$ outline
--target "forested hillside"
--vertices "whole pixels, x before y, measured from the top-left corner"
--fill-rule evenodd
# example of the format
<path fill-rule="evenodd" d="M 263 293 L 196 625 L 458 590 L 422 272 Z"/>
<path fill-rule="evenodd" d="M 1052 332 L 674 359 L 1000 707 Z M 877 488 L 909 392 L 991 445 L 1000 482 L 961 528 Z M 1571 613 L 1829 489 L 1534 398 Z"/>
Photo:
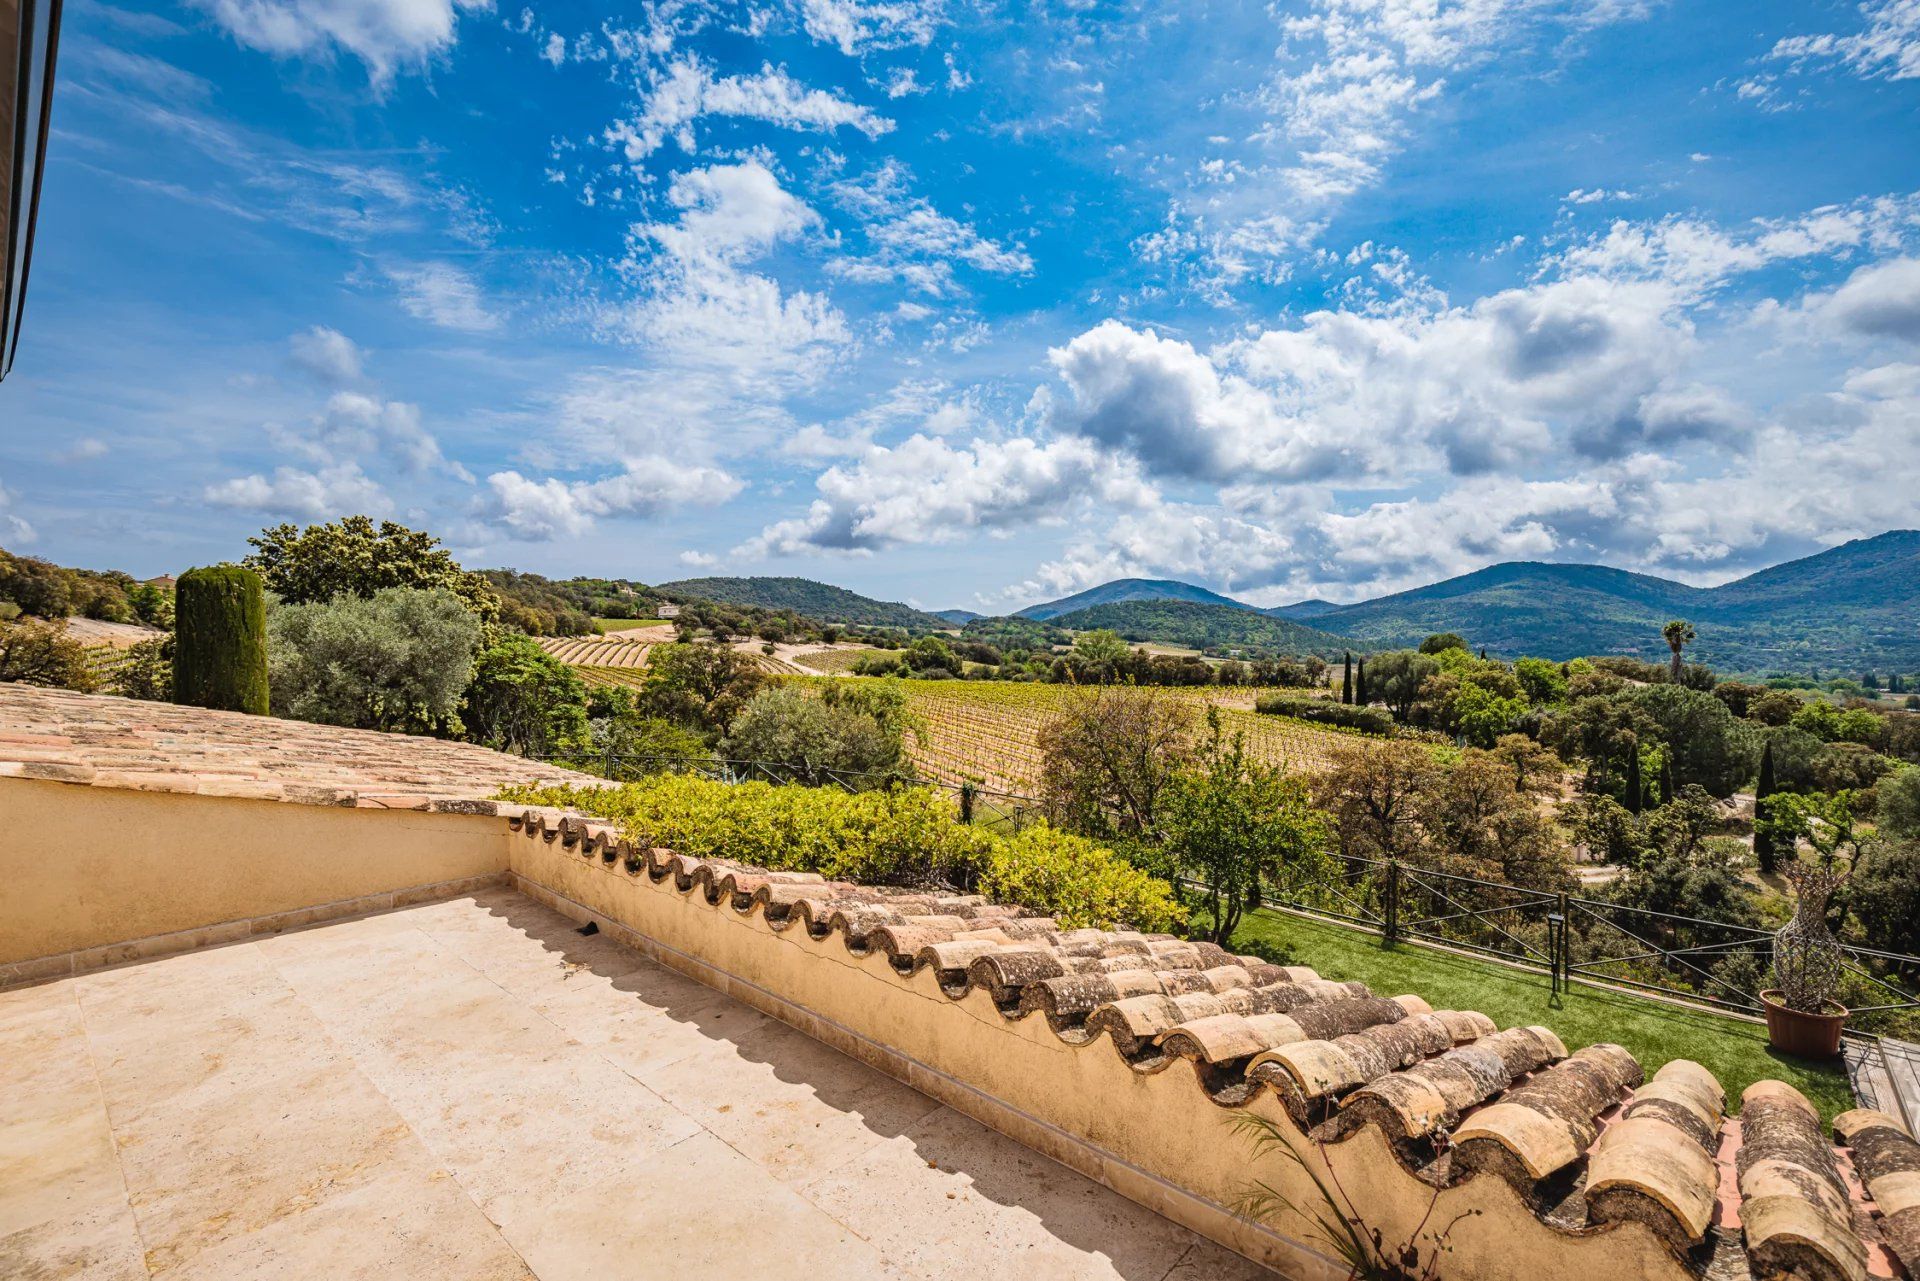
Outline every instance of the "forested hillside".
<path fill-rule="evenodd" d="M 865 626 L 916 629 L 943 629 L 953 625 L 946 619 L 901 603 L 881 601 L 831 585 L 800 577 L 705 577 L 658 584 L 659 590 L 733 604 L 796 612 L 825 621 Z"/>

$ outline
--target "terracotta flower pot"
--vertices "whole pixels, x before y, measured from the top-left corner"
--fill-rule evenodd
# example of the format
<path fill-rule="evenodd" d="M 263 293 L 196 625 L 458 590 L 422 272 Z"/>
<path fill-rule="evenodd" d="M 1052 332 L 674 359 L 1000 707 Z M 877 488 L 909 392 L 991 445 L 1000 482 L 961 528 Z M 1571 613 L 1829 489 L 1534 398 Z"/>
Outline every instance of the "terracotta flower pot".
<path fill-rule="evenodd" d="M 1790 1009 L 1782 1003 L 1782 993 L 1776 989 L 1761 992 L 1770 1045 L 1786 1054 L 1812 1059 L 1830 1058 L 1839 1054 L 1843 1029 L 1851 1012 L 1834 1000 L 1826 1002 L 1831 1012 L 1813 1013 Z"/>

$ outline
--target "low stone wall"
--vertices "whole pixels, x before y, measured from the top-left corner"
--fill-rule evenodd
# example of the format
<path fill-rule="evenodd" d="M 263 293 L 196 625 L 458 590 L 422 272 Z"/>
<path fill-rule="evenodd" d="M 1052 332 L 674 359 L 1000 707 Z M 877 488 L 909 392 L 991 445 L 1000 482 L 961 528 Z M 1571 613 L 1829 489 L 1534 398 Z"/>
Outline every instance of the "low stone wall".
<path fill-rule="evenodd" d="M 618 847 L 584 823 L 535 814 L 511 846 L 511 874 L 522 891 L 696 979 L 784 1020 L 1115 1190 L 1289 1277 L 1310 1281 L 1348 1276 L 1349 1269 L 1305 1215 L 1284 1211 L 1257 1225 L 1229 1212 L 1262 1179 L 1308 1215 L 1326 1205 L 1304 1171 L 1276 1156 L 1259 1160 L 1230 1119 L 1242 1108 L 1268 1118 L 1383 1240 L 1445 1249 L 1441 1276 L 1489 1281 L 1601 1276 L 1681 1280 L 1696 1274 L 1641 1221 L 1553 1226 L 1504 1178 L 1478 1172 L 1437 1191 L 1408 1168 L 1379 1125 L 1361 1125 L 1319 1146 L 1308 1140 L 1274 1090 L 1259 1088 L 1229 1106 L 1186 1061 L 1144 1072 L 1116 1052 L 1105 1033 L 1077 1044 L 1061 1036 L 1041 1012 L 1005 1013 L 988 987 L 976 983 L 960 995 L 925 964 L 908 972 L 879 946 L 854 947 L 843 929 L 770 920 L 762 899 L 734 892 L 759 877 L 736 881 L 716 866 Z"/>
<path fill-rule="evenodd" d="M 0 778 L 0 986 L 40 979 L 441 896 L 506 875 L 508 846 L 506 829 L 489 802 L 419 802 L 421 809 L 360 808 Z"/>

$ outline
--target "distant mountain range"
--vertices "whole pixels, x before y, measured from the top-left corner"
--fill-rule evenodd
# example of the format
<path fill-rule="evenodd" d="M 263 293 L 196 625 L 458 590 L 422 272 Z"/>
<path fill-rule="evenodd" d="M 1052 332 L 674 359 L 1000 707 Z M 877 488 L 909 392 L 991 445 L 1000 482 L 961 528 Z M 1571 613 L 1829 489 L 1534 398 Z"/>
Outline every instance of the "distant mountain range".
<path fill-rule="evenodd" d="M 1013 617 L 1073 630 L 1110 628 L 1128 639 L 1191 646 L 1329 653 L 1345 647 L 1366 651 L 1415 645 L 1431 632 L 1458 631 L 1475 647 L 1508 657 L 1526 654 L 1556 659 L 1602 654 L 1667 655 L 1659 628 L 1672 617 L 1689 620 L 1700 634 L 1688 656 L 1727 672 L 1920 670 L 1920 531 L 1894 531 L 1785 563 L 1711 589 L 1598 565 L 1510 561 L 1416 589 L 1348 605 L 1313 599 L 1263 610 L 1206 588 L 1175 580 L 1121 579 L 1018 611 Z M 920 611 L 806 578 L 696 578 L 658 585 L 662 590 L 737 604 L 791 610 L 826 621 L 919 629 L 992 624 L 969 610 Z"/>
<path fill-rule="evenodd" d="M 1590 654 L 1665 655 L 1659 627 L 1670 618 L 1687 618 L 1701 633 L 1691 656 L 1728 671 L 1920 668 L 1920 531 L 1893 531 L 1769 568 L 1721 586 L 1706 589 L 1599 565 L 1510 562 L 1389 596 L 1344 606 L 1314 599 L 1263 611 L 1189 583 L 1126 578 L 1020 611 L 1020 615 L 1077 627 L 1087 605 L 1126 601 L 1199 601 L 1295 622 L 1311 620 L 1313 631 L 1349 639 L 1359 649 L 1407 646 L 1438 630 L 1460 632 L 1475 646 L 1505 655 L 1529 654 L 1558 659 Z"/>
<path fill-rule="evenodd" d="M 949 619 L 896 602 L 879 601 L 830 584 L 797 577 L 704 577 L 658 584 L 658 590 L 739 605 L 791 611 L 824 621 L 865 626 L 917 629 L 941 629 L 953 626 Z"/>

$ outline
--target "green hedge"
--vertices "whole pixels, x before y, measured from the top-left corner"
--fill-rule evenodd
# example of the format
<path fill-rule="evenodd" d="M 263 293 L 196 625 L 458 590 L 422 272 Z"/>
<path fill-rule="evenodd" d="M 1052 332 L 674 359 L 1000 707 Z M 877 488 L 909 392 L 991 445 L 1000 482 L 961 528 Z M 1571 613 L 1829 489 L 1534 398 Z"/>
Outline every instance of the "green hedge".
<path fill-rule="evenodd" d="M 175 703 L 264 715 L 269 711 L 268 663 L 265 630 L 265 600 L 261 577 L 249 569 L 230 564 L 188 570 L 178 578 L 175 588 L 175 637 L 173 665 L 173 698 Z"/>
<path fill-rule="evenodd" d="M 1387 712 L 1374 707 L 1343 704 L 1336 700 L 1280 694 L 1263 696 L 1256 700 L 1255 710 L 1260 713 L 1286 716 L 1302 720 L 1379 735 L 1391 735 L 1394 731 L 1394 722 Z"/>
<path fill-rule="evenodd" d="M 688 776 L 667 776 L 613 788 L 506 788 L 500 798 L 527 804 L 567 808 L 616 821 L 630 840 L 700 858 L 720 858 L 773 870 L 801 871 L 874 885 L 948 885 L 1053 915 L 1066 927 L 1131 925 L 1149 931 L 1171 930 L 1184 919 L 1168 885 L 1128 864 L 1109 848 L 1041 824 L 1007 838 L 959 822 L 952 799 L 935 788 L 911 788 L 850 794 L 834 789 L 749 783 L 731 785 Z"/>

